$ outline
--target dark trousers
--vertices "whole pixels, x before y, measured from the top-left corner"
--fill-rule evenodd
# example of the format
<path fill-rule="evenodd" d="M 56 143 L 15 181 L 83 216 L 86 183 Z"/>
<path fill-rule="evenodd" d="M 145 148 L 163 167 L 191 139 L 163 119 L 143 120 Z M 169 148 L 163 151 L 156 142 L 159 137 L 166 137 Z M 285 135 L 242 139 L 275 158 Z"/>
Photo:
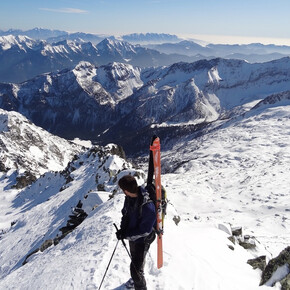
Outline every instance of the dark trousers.
<path fill-rule="evenodd" d="M 130 241 L 129 243 L 132 260 L 130 266 L 130 270 L 131 276 L 134 282 L 134 284 L 135 290 L 147 290 L 145 277 L 144 276 L 144 268 L 146 255 L 149 249 L 151 244 L 155 238 L 155 234 L 153 231 L 150 235 L 149 239 L 148 239 L 144 242 L 139 243 Z"/>

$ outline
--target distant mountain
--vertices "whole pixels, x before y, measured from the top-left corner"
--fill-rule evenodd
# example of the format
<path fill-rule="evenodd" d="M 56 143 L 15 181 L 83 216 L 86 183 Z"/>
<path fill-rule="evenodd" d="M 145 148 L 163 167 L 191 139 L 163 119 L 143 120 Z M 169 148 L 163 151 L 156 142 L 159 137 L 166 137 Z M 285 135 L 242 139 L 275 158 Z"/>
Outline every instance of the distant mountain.
<path fill-rule="evenodd" d="M 109 66 L 97 67 L 83 61 L 72 70 L 64 70 L 58 73 L 52 73 L 40 76 L 21 84 L 1 84 L 1 93 L 0 106 L 5 109 L 18 111 L 25 115 L 37 125 L 47 129 L 55 134 L 68 138 L 79 135 L 88 139 L 94 139 L 100 133 L 116 122 L 119 118 L 115 110 L 116 104 L 122 99 L 126 98 L 134 92 L 132 91 L 143 85 L 140 79 L 140 69 L 134 68 L 130 65 L 112 63 Z"/>
<path fill-rule="evenodd" d="M 21 82 L 33 77 L 42 73 L 60 70 L 66 68 L 71 68 L 77 64 L 80 60 L 86 60 L 97 63 L 98 56 L 98 52 L 95 46 L 90 43 L 77 43 L 69 41 L 64 41 L 51 45 L 44 41 L 36 41 L 25 36 L 15 36 L 8 36 L 0 37 L 0 60 L 1 64 L 0 73 L 0 80 L 3 82 Z"/>
<path fill-rule="evenodd" d="M 255 63 L 256 62 L 260 63 L 275 60 L 289 56 L 290 56 L 290 52 L 289 54 L 284 54 L 278 53 L 274 52 L 276 53 L 260 54 L 250 54 L 234 53 L 227 55 L 226 55 L 222 58 L 231 59 L 236 59 L 245 60 L 251 63 Z"/>
<path fill-rule="evenodd" d="M 62 36 L 69 35 L 69 33 L 65 31 L 58 30 L 54 30 L 39 28 L 32 28 L 34 29 L 26 30 L 14 29 L 10 29 L 6 31 L 0 31 L 0 36 L 4 36 L 11 35 L 16 36 L 20 35 L 24 35 L 28 37 L 32 38 L 36 40 L 45 40 L 49 38 Z"/>
<path fill-rule="evenodd" d="M 175 43 L 169 43 L 155 44 L 151 44 L 147 45 L 148 48 L 155 49 L 163 53 L 170 54 L 176 53 L 184 55 L 191 56 L 198 54 L 201 54 L 207 56 L 214 55 L 215 53 L 214 49 L 209 47 L 203 46 L 200 45 L 193 41 L 189 41 L 185 40 Z"/>
<path fill-rule="evenodd" d="M 133 43 L 137 43 L 141 44 L 146 43 L 154 43 L 173 42 L 177 42 L 181 40 L 178 36 L 170 34 L 158 33 L 144 33 L 146 34 L 140 33 L 135 33 L 131 34 L 123 35 L 122 38 L 125 41 Z"/>
<path fill-rule="evenodd" d="M 0 82 L 22 82 L 38 75 L 42 73 L 53 72 L 67 68 L 71 69 L 81 61 L 88 61 L 93 64 L 97 65 L 101 65 L 116 61 L 119 62 L 129 63 L 135 66 L 139 66 L 144 67 L 166 65 L 181 61 L 193 61 L 200 58 L 194 57 L 190 57 L 179 55 L 167 55 L 157 51 L 128 43 L 106 38 L 96 46 L 90 42 L 78 42 L 66 40 L 51 44 L 45 41 L 37 41 L 25 36 L 9 36 L 0 37 Z"/>
<path fill-rule="evenodd" d="M 90 42 L 94 44 L 97 44 L 106 38 L 110 38 L 114 39 L 114 37 L 112 35 L 111 37 L 109 36 L 93 34 L 78 32 L 74 33 L 70 33 L 64 34 L 58 36 L 46 38 L 47 42 L 51 43 L 63 41 L 68 40 L 76 42 Z"/>
<path fill-rule="evenodd" d="M 165 132 L 168 137 L 171 133 L 182 134 L 187 130 L 196 130 L 196 126 L 202 126 L 221 118 L 226 118 L 231 115 L 240 114 L 269 95 L 289 90 L 290 84 L 290 57 L 260 64 L 251 64 L 244 61 L 223 59 L 203 60 L 192 63 L 177 63 L 170 66 L 143 69 L 122 63 L 114 63 L 98 67 L 85 62 L 80 63 L 74 69 L 43 75 L 21 84 L 0 84 L 0 107 L 6 110 L 14 110 L 23 114 L 37 125 L 42 127 L 57 135 L 70 139 L 77 137 L 84 139 L 89 139 L 103 144 L 112 142 L 125 146 L 131 153 L 138 148 L 142 149 L 144 139 L 148 139 L 152 131 Z M 139 134 L 145 137 L 135 139 L 135 143 L 131 140 Z"/>
<path fill-rule="evenodd" d="M 234 45 L 222 44 L 208 44 L 207 47 L 215 50 L 216 51 L 215 55 L 218 55 L 222 57 L 227 54 L 239 53 L 248 54 L 260 54 L 258 55 L 276 53 L 286 54 L 290 54 L 290 46 L 281 45 L 277 45 L 269 44 L 271 45 L 266 45 L 259 43 L 253 43 L 251 44 Z"/>
<path fill-rule="evenodd" d="M 100 34 L 96 34 L 81 32 L 75 32 L 71 33 L 66 31 L 46 29 L 40 28 L 35 28 L 28 30 L 14 29 L 10 29 L 6 31 L 0 30 L 0 36 L 14 35 L 12 36 L 24 35 L 33 39 L 38 40 L 46 40 L 50 43 L 66 40 L 78 41 L 89 42 L 96 44 L 106 38 L 115 39 L 115 36 L 111 35 Z M 154 43 L 173 42 L 177 42 L 182 40 L 175 35 L 162 33 L 132 33 L 134 34 L 129 34 L 118 37 L 120 41 L 124 41 L 134 43 Z"/>
<path fill-rule="evenodd" d="M 24 31 L 23 30 L 11 29 L 7 31 L 0 31 L 0 35 L 4 36 L 13 35 L 13 36 L 24 35 L 36 40 L 45 40 L 50 44 L 66 41 L 72 41 L 78 43 L 90 42 L 95 45 L 106 39 L 128 42 L 135 45 L 138 44 L 156 51 L 162 54 L 171 54 L 170 60 L 166 59 L 165 64 L 163 59 L 159 60 L 150 61 L 149 64 L 158 65 L 167 65 L 175 62 L 182 61 L 190 62 L 202 59 L 210 59 L 218 57 L 227 58 L 233 58 L 246 60 L 252 63 L 269 61 L 287 56 L 290 56 L 290 47 L 288 46 L 270 44 L 266 45 L 259 43 L 245 44 L 241 45 L 237 44 L 232 45 L 228 44 L 210 44 L 197 40 L 190 39 L 185 40 L 175 35 L 162 33 L 136 33 L 119 36 L 86 33 L 82 32 L 69 33 L 65 31 L 44 29 L 40 28 L 33 29 Z M 139 64 L 143 66 L 145 61 L 144 60 Z M 121 61 L 117 59 L 111 59 L 111 61 Z M 134 62 L 129 62 L 134 65 L 139 65 Z M 90 62 L 95 63 L 92 59 Z M 157 57 L 154 54 L 153 58 Z M 99 63 L 104 65 L 104 62 Z M 87 58 L 81 60 L 88 60 Z"/>
<path fill-rule="evenodd" d="M 176 53 L 189 56 L 202 55 L 206 58 L 211 57 L 209 58 L 217 57 L 246 60 L 252 63 L 257 62 L 263 62 L 281 58 L 286 56 L 290 56 L 290 46 L 266 45 L 260 44 L 234 45 L 212 44 L 204 45 L 200 45 L 193 41 L 180 41 L 182 42 L 174 43 L 150 44 L 145 47 L 157 50 L 162 53 L 171 54 Z"/>

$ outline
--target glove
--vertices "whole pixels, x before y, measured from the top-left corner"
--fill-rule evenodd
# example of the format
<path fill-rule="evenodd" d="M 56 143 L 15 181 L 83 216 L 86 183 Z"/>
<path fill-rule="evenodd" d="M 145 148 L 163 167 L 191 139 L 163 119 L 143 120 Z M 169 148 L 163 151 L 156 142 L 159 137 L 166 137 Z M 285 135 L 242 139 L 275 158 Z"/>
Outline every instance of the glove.
<path fill-rule="evenodd" d="M 118 240 L 120 240 L 124 239 L 125 236 L 123 231 L 124 230 L 120 229 L 116 232 L 116 236 Z"/>

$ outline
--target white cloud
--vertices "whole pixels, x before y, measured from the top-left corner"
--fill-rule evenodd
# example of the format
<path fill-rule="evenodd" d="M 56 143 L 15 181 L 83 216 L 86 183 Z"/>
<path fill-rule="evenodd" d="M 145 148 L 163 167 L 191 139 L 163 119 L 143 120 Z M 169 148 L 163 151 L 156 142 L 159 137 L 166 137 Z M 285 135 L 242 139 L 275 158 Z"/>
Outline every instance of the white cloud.
<path fill-rule="evenodd" d="M 81 14 L 89 13 L 87 12 L 89 11 L 73 8 L 61 8 L 57 9 L 47 8 L 39 8 L 39 10 L 47 11 L 51 12 L 62 13 Z"/>

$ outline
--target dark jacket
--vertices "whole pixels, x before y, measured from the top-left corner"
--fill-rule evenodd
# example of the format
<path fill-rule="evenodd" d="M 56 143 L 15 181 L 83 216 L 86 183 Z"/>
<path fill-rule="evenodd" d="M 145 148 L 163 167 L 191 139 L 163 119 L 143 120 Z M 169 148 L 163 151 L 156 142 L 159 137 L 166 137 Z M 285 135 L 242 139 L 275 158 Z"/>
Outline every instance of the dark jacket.
<path fill-rule="evenodd" d="M 156 224 L 156 215 L 155 204 L 150 200 L 148 192 L 142 187 L 138 187 L 138 194 L 137 198 L 133 198 L 126 196 L 122 212 L 121 229 L 123 233 L 124 237 L 130 241 L 139 242 L 145 242 L 147 237 L 152 233 L 153 229 Z"/>

